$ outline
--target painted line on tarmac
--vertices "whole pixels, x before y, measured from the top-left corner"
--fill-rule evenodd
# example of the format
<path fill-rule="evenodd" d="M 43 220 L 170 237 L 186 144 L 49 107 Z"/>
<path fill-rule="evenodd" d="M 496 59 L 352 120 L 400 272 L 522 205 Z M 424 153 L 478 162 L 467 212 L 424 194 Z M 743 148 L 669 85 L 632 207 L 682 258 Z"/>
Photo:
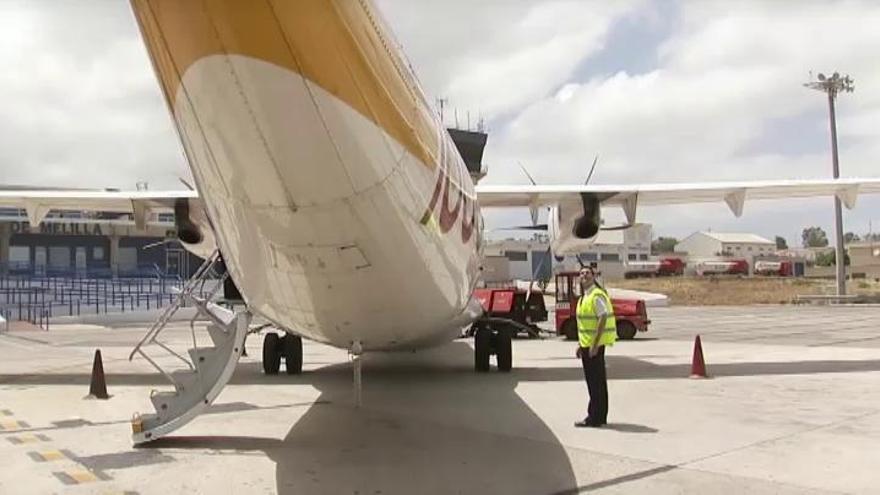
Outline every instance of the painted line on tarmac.
<path fill-rule="evenodd" d="M 25 429 L 30 428 L 30 425 L 26 422 L 14 420 L 0 420 L 0 432 L 7 431 L 7 432 L 18 431 Z"/>
<path fill-rule="evenodd" d="M 95 482 L 100 481 L 108 481 L 113 479 L 104 473 L 91 471 L 84 469 L 69 469 L 69 470 L 53 472 L 52 474 L 64 484 L 67 485 L 75 485 Z"/>
<path fill-rule="evenodd" d="M 25 426 L 18 430 L 14 430 L 4 431 L 1 425 L 0 428 L 0 435 L 15 432 L 27 432 L 31 433 L 36 432 L 42 432 L 77 428 L 106 426 L 130 423 L 130 419 L 121 420 L 98 422 L 90 422 L 86 420 L 74 421 L 62 421 L 52 426 L 40 427 L 30 427 L 27 423 L 23 423 Z"/>
<path fill-rule="evenodd" d="M 7 440 L 14 445 L 31 444 L 29 443 L 48 442 L 52 440 L 48 436 L 41 434 L 25 434 L 27 435 L 14 436 L 8 437 Z"/>
<path fill-rule="evenodd" d="M 73 454 L 67 450 L 47 450 L 43 451 L 33 451 L 26 453 L 30 458 L 36 462 L 51 462 L 68 459 L 74 459 Z"/>

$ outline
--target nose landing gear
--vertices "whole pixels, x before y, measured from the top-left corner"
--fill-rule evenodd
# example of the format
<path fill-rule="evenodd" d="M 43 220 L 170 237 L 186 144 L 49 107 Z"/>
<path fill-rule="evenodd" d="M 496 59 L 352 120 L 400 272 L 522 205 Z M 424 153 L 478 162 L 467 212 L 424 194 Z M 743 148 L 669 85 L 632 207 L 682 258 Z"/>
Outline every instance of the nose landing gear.
<path fill-rule="evenodd" d="M 271 331 L 264 336 L 262 354 L 262 364 L 265 375 L 274 375 L 279 373 L 282 359 L 284 359 L 287 374 L 292 375 L 301 373 L 303 364 L 303 346 L 301 337 L 291 334 L 287 334 L 283 336 Z"/>
<path fill-rule="evenodd" d="M 509 372 L 512 368 L 512 334 L 510 330 L 504 327 L 497 328 L 493 328 L 486 322 L 481 321 L 474 323 L 474 341 L 475 371 L 480 372 L 486 372 L 490 371 L 490 356 L 495 353 L 497 366 L 498 370 L 502 372 Z"/>

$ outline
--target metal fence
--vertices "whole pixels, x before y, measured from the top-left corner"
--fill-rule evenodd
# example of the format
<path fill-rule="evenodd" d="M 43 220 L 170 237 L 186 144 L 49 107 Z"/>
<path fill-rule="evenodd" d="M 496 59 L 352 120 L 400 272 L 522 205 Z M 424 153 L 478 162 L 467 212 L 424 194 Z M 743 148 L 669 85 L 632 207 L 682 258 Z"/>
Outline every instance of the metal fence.
<path fill-rule="evenodd" d="M 22 273 L 23 267 L 19 266 L 19 270 L 7 270 L 0 273 L 0 312 L 8 322 L 26 321 L 48 331 L 51 318 L 66 316 L 78 316 L 86 314 L 99 314 L 158 309 L 171 303 L 185 281 L 179 277 L 165 275 L 150 267 L 132 276 L 105 277 L 83 276 L 83 273 L 48 273 L 41 275 L 32 267 Z M 218 282 L 215 277 L 202 284 L 195 293 L 202 295 L 210 294 Z"/>

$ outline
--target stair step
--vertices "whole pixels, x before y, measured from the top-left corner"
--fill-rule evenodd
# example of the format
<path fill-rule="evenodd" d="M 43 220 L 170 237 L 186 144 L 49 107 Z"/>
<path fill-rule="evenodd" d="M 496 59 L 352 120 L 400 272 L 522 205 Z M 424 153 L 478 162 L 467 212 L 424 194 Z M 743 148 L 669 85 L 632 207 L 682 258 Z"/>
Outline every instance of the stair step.
<path fill-rule="evenodd" d="M 217 347 L 204 347 L 206 348 L 190 349 L 188 353 L 193 363 L 198 371 L 205 369 L 209 361 L 215 357 L 217 353 Z"/>
<path fill-rule="evenodd" d="M 215 346 L 220 345 L 228 339 L 228 334 L 224 328 L 218 325 L 212 323 L 207 326 L 207 330 L 212 341 Z"/>
<path fill-rule="evenodd" d="M 226 318 L 230 312 L 222 307 L 217 313 L 206 305 L 199 309 L 210 309 L 214 323 L 208 326 L 208 332 L 216 346 L 193 349 L 189 349 L 188 353 L 195 369 L 178 370 L 170 374 L 177 387 L 176 391 L 157 392 L 150 398 L 158 413 L 138 417 L 132 423 L 134 442 L 141 443 L 157 439 L 183 426 L 195 417 L 214 400 L 233 374 L 250 321 L 250 314 L 246 312 L 235 314 L 234 318 Z M 218 323 L 228 321 L 224 327 Z"/>
<path fill-rule="evenodd" d="M 178 393 L 175 391 L 170 392 L 159 392 L 152 395 L 150 399 L 156 411 L 161 414 L 162 412 L 167 411 L 170 406 L 171 402 L 178 397 Z"/>

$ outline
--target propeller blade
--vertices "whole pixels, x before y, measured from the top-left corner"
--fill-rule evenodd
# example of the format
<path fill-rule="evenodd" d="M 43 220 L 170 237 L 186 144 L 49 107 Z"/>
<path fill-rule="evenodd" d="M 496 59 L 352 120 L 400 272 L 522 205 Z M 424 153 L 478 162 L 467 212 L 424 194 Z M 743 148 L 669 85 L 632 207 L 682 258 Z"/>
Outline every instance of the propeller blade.
<path fill-rule="evenodd" d="M 551 256 L 551 252 L 552 246 L 548 246 L 548 248 L 545 253 L 541 258 L 540 262 L 534 271 L 533 271 L 532 275 L 527 292 L 526 301 L 526 305 L 528 306 L 534 283 L 535 279 L 543 266 L 545 260 Z"/>
<path fill-rule="evenodd" d="M 521 162 L 518 162 L 518 164 L 527 177 L 533 185 L 537 185 L 536 181 L 534 179 L 525 167 Z"/>
<path fill-rule="evenodd" d="M 602 231 L 615 231 L 626 230 L 633 227 L 636 224 L 623 224 L 625 225 L 621 225 L 610 227 L 603 227 L 599 229 Z"/>
<path fill-rule="evenodd" d="M 492 230 L 499 230 L 503 231 L 510 230 L 525 230 L 546 231 L 549 229 L 548 224 L 537 224 L 535 225 L 514 226 L 495 229 Z"/>
<path fill-rule="evenodd" d="M 195 188 L 190 184 L 183 178 L 182 177 L 178 177 L 179 181 L 187 188 L 191 191 L 195 191 Z"/>
<path fill-rule="evenodd" d="M 595 170 L 598 160 L 599 156 L 598 153 L 595 157 L 593 162 L 589 173 L 584 184 L 588 185 Z"/>

